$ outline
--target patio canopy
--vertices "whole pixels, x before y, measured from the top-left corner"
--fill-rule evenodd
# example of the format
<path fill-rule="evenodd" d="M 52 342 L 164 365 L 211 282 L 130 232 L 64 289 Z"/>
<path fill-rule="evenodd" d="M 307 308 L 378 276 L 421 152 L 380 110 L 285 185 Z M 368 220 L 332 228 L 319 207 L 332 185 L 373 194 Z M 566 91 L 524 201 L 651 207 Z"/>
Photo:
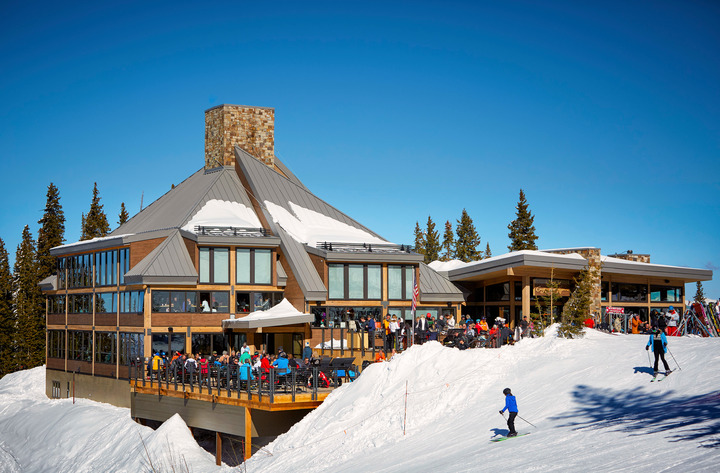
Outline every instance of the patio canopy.
<path fill-rule="evenodd" d="M 272 327 L 314 322 L 315 317 L 311 314 L 306 314 L 299 311 L 285 298 L 280 303 L 267 310 L 253 312 L 246 316 L 241 318 L 223 320 L 222 325 L 223 329 L 249 329 L 265 327 Z"/>

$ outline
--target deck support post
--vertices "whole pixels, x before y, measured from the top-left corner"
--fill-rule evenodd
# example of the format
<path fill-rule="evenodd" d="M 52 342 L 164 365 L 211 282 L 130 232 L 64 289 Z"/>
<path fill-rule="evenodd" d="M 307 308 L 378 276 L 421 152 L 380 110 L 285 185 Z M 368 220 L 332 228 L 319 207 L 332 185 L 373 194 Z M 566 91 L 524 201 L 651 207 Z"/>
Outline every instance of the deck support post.
<path fill-rule="evenodd" d="M 245 406 L 245 448 L 244 457 L 246 460 L 250 458 L 252 454 L 251 448 L 252 428 L 251 408 Z"/>
<path fill-rule="evenodd" d="M 220 466 L 222 462 L 222 441 L 220 432 L 216 432 L 216 466 Z"/>

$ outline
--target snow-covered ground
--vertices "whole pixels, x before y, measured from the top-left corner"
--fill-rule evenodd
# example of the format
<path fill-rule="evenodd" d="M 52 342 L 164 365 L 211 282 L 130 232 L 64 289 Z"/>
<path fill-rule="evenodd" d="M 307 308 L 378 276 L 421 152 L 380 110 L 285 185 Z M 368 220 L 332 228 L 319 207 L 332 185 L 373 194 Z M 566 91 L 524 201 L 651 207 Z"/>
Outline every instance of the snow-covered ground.
<path fill-rule="evenodd" d="M 650 383 L 651 373 L 644 348 L 648 336 L 610 335 L 591 330 L 583 340 L 560 340 L 553 334 L 499 349 L 454 350 L 434 342 L 412 348 L 389 362 L 370 366 L 356 382 L 344 385 L 288 432 L 254 454 L 247 464 L 247 472 L 407 472 L 539 471 L 717 472 L 720 458 L 720 338 L 670 337 L 670 350 L 682 367 L 663 381 Z M 171 419 L 155 432 L 130 421 L 128 410 L 86 400 L 49 400 L 44 397 L 43 368 L 7 375 L 0 383 L 0 470 L 14 472 L 151 471 L 145 445 L 156 471 L 183 471 L 186 462 L 190 472 L 231 471 L 229 467 L 216 467 L 212 456 L 197 446 L 180 418 Z M 499 443 L 488 441 L 508 431 L 499 411 L 504 405 L 502 389 L 509 386 L 517 397 L 521 416 L 536 427 L 517 419 L 518 431 L 533 434 Z M 672 357 L 668 356 L 670 366 L 677 367 Z"/>

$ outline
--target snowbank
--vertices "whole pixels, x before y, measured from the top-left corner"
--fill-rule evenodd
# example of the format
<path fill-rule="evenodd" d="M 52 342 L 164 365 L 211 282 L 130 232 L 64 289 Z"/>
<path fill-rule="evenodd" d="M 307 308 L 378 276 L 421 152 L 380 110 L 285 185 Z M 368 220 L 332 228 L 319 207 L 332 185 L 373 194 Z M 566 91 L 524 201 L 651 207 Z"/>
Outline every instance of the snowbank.
<path fill-rule="evenodd" d="M 648 337 L 633 335 L 609 335 L 591 329 L 583 340 L 560 340 L 552 329 L 546 338 L 530 339 L 499 349 L 454 350 L 433 342 L 413 347 L 389 362 L 372 365 L 353 383 L 343 385 L 292 429 L 252 457 L 248 463 L 248 472 L 304 471 L 323 472 L 375 471 L 460 472 L 504 470 L 566 471 L 600 471 L 655 472 L 678 467 L 680 471 L 716 471 L 720 439 L 720 371 L 705 369 L 720 363 L 720 339 L 670 338 L 670 349 L 683 368 L 661 382 L 650 383 L 651 375 L 644 347 Z M 497 444 L 488 441 L 507 432 L 505 422 L 497 411 L 504 406 L 503 388 L 511 387 L 518 400 L 521 416 L 536 425 L 536 429 L 518 418 L 517 429 L 532 435 Z"/>
<path fill-rule="evenodd" d="M 0 469 L 4 472 L 96 472 L 187 471 L 186 464 L 190 471 L 219 472 L 234 470 L 226 466 L 217 467 L 213 456 L 198 446 L 182 419 L 177 415 L 168 420 L 156 432 L 131 420 L 129 410 L 80 398 L 73 404 L 71 399 L 50 400 L 45 395 L 45 367 L 10 374 L 0 379 Z"/>

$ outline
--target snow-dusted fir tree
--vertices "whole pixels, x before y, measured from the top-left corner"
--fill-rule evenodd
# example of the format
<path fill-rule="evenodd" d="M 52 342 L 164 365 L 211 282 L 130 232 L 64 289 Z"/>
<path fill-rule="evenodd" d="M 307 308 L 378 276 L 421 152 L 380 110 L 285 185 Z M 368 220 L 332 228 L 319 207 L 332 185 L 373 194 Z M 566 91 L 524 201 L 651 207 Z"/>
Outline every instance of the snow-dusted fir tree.
<path fill-rule="evenodd" d="M 535 242 L 538 238 L 535 234 L 534 217 L 530 211 L 524 191 L 520 188 L 518 205 L 516 207 L 516 218 L 508 226 L 509 232 L 508 236 L 510 239 L 511 243 L 508 247 L 508 251 L 531 250 L 537 250 L 537 246 Z"/>
<path fill-rule="evenodd" d="M 531 319 L 534 325 L 534 329 L 533 334 L 537 336 L 543 336 L 545 328 L 555 322 L 554 315 L 554 309 L 557 302 L 560 298 L 560 284 L 554 278 L 554 268 L 551 268 L 551 274 L 549 279 L 544 287 L 535 287 L 536 295 L 535 312 L 531 313 Z"/>
<path fill-rule="evenodd" d="M 13 282 L 9 262 L 9 257 L 5 247 L 4 241 L 0 238 L 0 377 L 14 371 L 15 361 L 14 353 L 15 351 L 15 343 L 16 323 L 13 308 Z"/>
<path fill-rule="evenodd" d="M 445 229 L 443 237 L 440 261 L 449 261 L 455 258 L 455 240 L 452 225 L 448 219 L 445 224 Z"/>
<path fill-rule="evenodd" d="M 491 250 L 488 242 L 486 245 L 486 251 L 485 249 L 484 259 L 491 258 L 492 256 Z"/>
<path fill-rule="evenodd" d="M 106 236 L 110 231 L 110 227 L 106 216 L 103 209 L 103 205 L 100 202 L 99 191 L 98 193 L 97 183 L 94 183 L 93 196 L 88 214 L 84 216 L 81 235 L 81 240 L 88 240 L 93 238 Z"/>
<path fill-rule="evenodd" d="M 559 334 L 566 338 L 579 338 L 583 336 L 584 321 L 590 316 L 590 310 L 592 302 L 592 281 L 595 271 L 585 267 L 574 280 L 575 284 L 575 288 L 563 308 L 561 316 L 561 322 L 559 328 Z"/>
<path fill-rule="evenodd" d="M 431 217 L 429 215 L 425 235 L 425 262 L 426 264 L 439 259 L 439 255 L 441 247 L 439 236 Z"/>
<path fill-rule="evenodd" d="M 41 280 L 55 272 L 56 268 L 56 258 L 50 255 L 50 249 L 54 247 L 59 246 L 64 242 L 65 220 L 64 213 L 61 206 L 58 188 L 52 183 L 49 184 L 46 199 L 46 204 L 43 216 L 38 222 L 40 226 L 38 233 L 37 249 L 38 269 L 38 276 Z"/>
<path fill-rule="evenodd" d="M 696 285 L 696 293 L 694 297 L 694 302 L 699 302 L 697 303 L 705 304 L 705 299 L 703 287 L 701 282 L 697 280 Z"/>
<path fill-rule="evenodd" d="M 456 258 L 464 262 L 469 262 L 478 260 L 482 258 L 482 252 L 477 249 L 481 242 L 481 240 L 477 232 L 472 220 L 466 210 L 467 209 L 463 209 L 461 219 L 457 221 L 456 233 L 457 237 L 456 244 Z"/>
<path fill-rule="evenodd" d="M 14 305 L 17 323 L 16 342 L 16 359 L 19 369 L 31 368 L 42 364 L 45 360 L 45 320 L 44 301 L 39 287 L 38 266 L 36 258 L 36 245 L 28 226 L 25 225 L 22 235 L 22 240 L 17 249 L 13 275 Z"/>
<path fill-rule="evenodd" d="M 425 255 L 426 251 L 426 245 L 425 234 L 420 227 L 418 222 L 416 220 L 416 226 L 414 231 L 415 241 L 415 246 L 414 251 L 420 254 Z"/>
<path fill-rule="evenodd" d="M 120 211 L 118 218 L 118 225 L 122 225 L 128 221 L 129 219 L 129 215 L 126 209 L 124 202 L 121 202 L 121 206 Z"/>

